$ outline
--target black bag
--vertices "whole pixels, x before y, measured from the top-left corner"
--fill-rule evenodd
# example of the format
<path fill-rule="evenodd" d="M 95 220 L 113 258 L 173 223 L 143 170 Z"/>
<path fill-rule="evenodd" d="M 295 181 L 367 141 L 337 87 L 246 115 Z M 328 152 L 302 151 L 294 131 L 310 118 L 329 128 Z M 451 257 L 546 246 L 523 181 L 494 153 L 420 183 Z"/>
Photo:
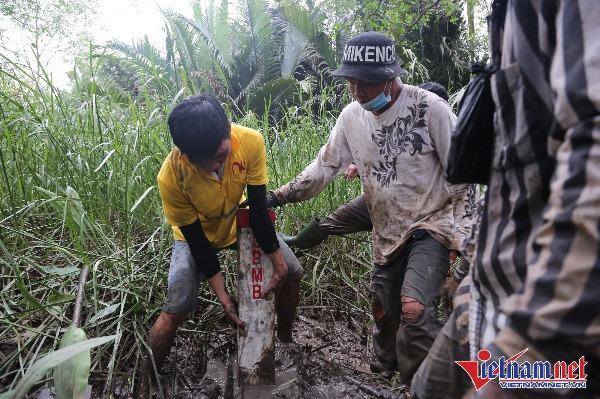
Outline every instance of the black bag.
<path fill-rule="evenodd" d="M 492 13 L 488 18 L 491 25 L 490 38 L 492 64 L 487 66 L 481 63 L 476 63 L 471 66 L 470 72 L 477 75 L 468 85 L 459 105 L 458 117 L 456 125 L 451 138 L 446 179 L 453 184 L 468 183 L 487 184 L 489 179 L 494 147 L 494 125 L 493 121 L 495 108 L 491 92 L 491 76 L 497 71 L 500 64 L 500 45 L 508 0 L 492 0 Z"/>
<path fill-rule="evenodd" d="M 452 134 L 447 169 L 447 181 L 453 184 L 472 183 L 487 184 L 490 172 L 494 143 L 494 131 L 493 118 L 495 107 L 491 93 L 490 78 L 497 68 L 491 65 L 473 64 L 470 71 L 477 76 L 469 83 L 459 105 L 458 119 L 454 130 Z"/>

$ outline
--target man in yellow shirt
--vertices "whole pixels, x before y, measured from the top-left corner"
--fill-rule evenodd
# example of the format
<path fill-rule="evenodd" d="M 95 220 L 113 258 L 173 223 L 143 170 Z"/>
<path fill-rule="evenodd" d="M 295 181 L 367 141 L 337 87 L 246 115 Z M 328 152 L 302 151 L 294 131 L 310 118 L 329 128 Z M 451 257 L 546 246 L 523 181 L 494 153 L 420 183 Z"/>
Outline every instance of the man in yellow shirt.
<path fill-rule="evenodd" d="M 166 158 L 158 175 L 158 185 L 166 218 L 172 226 L 175 241 L 173 246 L 168 279 L 168 291 L 162 311 L 150 332 L 147 341 L 158 371 L 170 351 L 177 330 L 188 314 L 197 308 L 199 283 L 203 278 L 207 281 L 227 315 L 241 328 L 245 323 L 239 319 L 234 305 L 226 290 L 217 254 L 220 249 L 236 249 L 235 213 L 247 187 L 250 212 L 250 223 L 258 244 L 274 265 L 275 273 L 268 287 L 262 294 L 263 298 L 275 290 L 279 341 L 292 342 L 292 327 L 303 269 L 289 248 L 277 235 L 268 213 L 266 198 L 267 171 L 265 146 L 261 134 L 254 130 L 230 123 L 223 108 L 216 99 L 210 96 L 197 96 L 185 99 L 173 109 L 168 118 L 168 125 L 175 147 Z M 137 397 L 147 397 L 149 371 L 153 369 L 151 357 L 145 356 L 141 369 L 141 377 Z"/>

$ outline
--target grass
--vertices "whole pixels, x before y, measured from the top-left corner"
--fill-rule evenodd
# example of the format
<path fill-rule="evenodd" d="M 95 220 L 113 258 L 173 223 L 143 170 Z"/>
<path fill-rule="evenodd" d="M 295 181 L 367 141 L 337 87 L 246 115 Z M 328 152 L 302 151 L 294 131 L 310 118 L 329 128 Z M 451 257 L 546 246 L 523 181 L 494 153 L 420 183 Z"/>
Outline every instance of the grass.
<path fill-rule="evenodd" d="M 93 75 L 85 81 L 80 80 L 72 93 L 63 93 L 54 88 L 46 76 L 34 77 L 12 60 L 4 59 L 0 68 L 0 309 L 0 392 L 12 389 L 36 360 L 57 348 L 60 338 L 70 323 L 80 272 L 84 264 L 90 267 L 82 325 L 90 338 L 117 335 L 117 340 L 92 350 L 92 381 L 103 381 L 103 397 L 112 392 L 117 381 L 131 381 L 131 371 L 137 366 L 147 332 L 159 313 L 165 291 L 172 236 L 163 216 L 156 186 L 156 175 L 172 144 L 166 128 L 166 116 L 174 103 L 189 93 L 182 91 L 167 99 L 145 87 L 138 98 L 111 95 L 111 91 L 99 85 Z M 301 307 L 316 313 L 351 309 L 362 320 L 368 319 L 366 294 L 371 257 L 367 234 L 346 239 L 332 238 L 313 251 L 305 252 L 300 259 L 307 273 L 303 283 Z M 238 122 L 263 132 L 268 148 L 269 188 L 273 189 L 290 180 L 310 162 L 326 139 L 335 119 L 330 100 L 333 92 L 322 97 L 306 99 L 323 110 L 316 121 L 307 107 L 286 110 L 285 117 L 275 125 L 266 115 L 248 114 Z M 321 217 L 360 193 L 360 182 L 347 183 L 340 177 L 315 199 L 278 210 L 278 229 L 293 234 L 313 217 Z M 202 332 L 223 314 L 214 297 L 204 285 L 201 294 L 201 309 L 187 323 L 187 327 Z M 230 292 L 235 292 L 234 253 L 223 253 L 222 259 Z M 336 97 L 335 109 L 339 109 L 346 99 Z M 46 377 L 41 384 L 52 384 Z"/>

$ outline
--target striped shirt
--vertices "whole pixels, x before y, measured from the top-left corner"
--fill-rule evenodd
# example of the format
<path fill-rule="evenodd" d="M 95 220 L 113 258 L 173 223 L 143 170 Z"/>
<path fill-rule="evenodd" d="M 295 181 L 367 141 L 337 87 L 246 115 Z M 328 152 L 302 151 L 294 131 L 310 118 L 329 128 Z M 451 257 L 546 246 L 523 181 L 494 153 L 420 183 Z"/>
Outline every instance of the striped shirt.
<path fill-rule="evenodd" d="M 525 348 L 530 348 L 520 360 L 572 361 L 583 355 L 592 369 L 600 365 L 600 0 L 509 0 L 501 41 L 500 71 L 493 76 L 492 92 L 496 105 L 494 157 L 474 267 L 471 315 L 471 335 L 472 355 L 485 346 L 496 356 L 511 356 Z"/>

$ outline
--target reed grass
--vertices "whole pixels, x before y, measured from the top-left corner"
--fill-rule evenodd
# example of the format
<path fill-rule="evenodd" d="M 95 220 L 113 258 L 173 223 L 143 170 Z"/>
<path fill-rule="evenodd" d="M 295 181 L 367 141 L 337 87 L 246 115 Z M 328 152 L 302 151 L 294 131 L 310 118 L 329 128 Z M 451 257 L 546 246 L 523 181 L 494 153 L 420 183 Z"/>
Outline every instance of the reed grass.
<path fill-rule="evenodd" d="M 89 337 L 116 336 L 115 341 L 94 350 L 92 354 L 92 381 L 103 381 L 103 398 L 112 393 L 117 380 L 129 384 L 143 348 L 147 331 L 158 315 L 164 297 L 172 237 L 163 216 L 155 177 L 172 144 L 165 123 L 169 110 L 181 97 L 192 94 L 185 89 L 167 96 L 142 87 L 140 97 L 114 95 L 93 76 L 94 66 L 90 61 L 91 76 L 84 80 L 80 75 L 72 92 L 60 92 L 45 75 L 33 76 L 25 68 L 9 59 L 3 57 L 0 69 L 0 340 L 0 392 L 11 390 L 36 360 L 57 348 L 61 336 L 69 325 L 80 271 L 84 265 L 90 265 L 90 277 L 85 289 L 86 303 L 82 313 L 82 325 Z M 269 116 L 249 113 L 235 122 L 260 130 L 264 135 L 268 150 L 269 188 L 273 189 L 295 177 L 315 156 L 326 140 L 337 113 L 347 99 L 336 94 L 334 88 L 316 99 L 302 92 L 307 107 L 287 109 L 282 120 L 272 121 Z M 350 309 L 358 318 L 367 319 L 367 282 L 371 255 L 367 234 L 344 238 L 331 238 L 324 244 L 300 257 L 307 274 L 303 282 L 301 307 L 322 312 Z M 287 233 L 295 233 L 314 217 L 321 217 L 360 193 L 359 181 L 348 183 L 340 177 L 315 199 L 278 210 L 277 228 Z M 187 328 L 201 332 L 210 328 L 223 313 L 209 290 L 204 286 L 201 293 L 201 309 L 189 319 Z M 230 272 L 226 282 L 231 292 L 235 292 L 235 255 L 224 252 L 221 257 L 225 269 Z M 314 116 L 314 106 L 321 111 Z"/>

